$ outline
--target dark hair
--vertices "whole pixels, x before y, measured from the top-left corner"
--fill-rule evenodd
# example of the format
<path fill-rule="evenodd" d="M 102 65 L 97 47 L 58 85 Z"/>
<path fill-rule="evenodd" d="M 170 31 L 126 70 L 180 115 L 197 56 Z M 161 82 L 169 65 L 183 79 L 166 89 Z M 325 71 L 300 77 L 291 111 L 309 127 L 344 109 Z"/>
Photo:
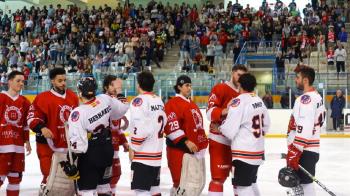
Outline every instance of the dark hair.
<path fill-rule="evenodd" d="M 249 73 L 244 73 L 246 74 L 241 75 L 238 81 L 239 82 L 242 89 L 248 92 L 250 92 L 254 91 L 255 88 L 257 84 L 255 76 Z"/>
<path fill-rule="evenodd" d="M 153 90 L 154 85 L 155 81 L 153 74 L 149 71 L 143 71 L 137 75 L 137 80 L 139 87 L 143 90 L 148 92 L 152 92 Z"/>
<path fill-rule="evenodd" d="M 24 73 L 16 70 L 14 71 L 13 71 L 7 76 L 8 80 L 10 80 L 14 79 L 17 75 L 23 75 L 24 77 Z"/>
<path fill-rule="evenodd" d="M 66 73 L 65 69 L 61 68 L 52 68 L 54 69 L 50 70 L 49 75 L 50 80 L 52 80 L 58 75 L 65 75 Z"/>
<path fill-rule="evenodd" d="M 231 71 L 234 72 L 240 70 L 246 72 L 248 71 L 247 67 L 243 65 L 236 65 L 234 66 L 233 66 Z"/>
<path fill-rule="evenodd" d="M 111 83 L 117 79 L 117 77 L 113 75 L 109 75 L 105 76 L 103 83 L 103 92 L 106 93 L 108 88 Z"/>
<path fill-rule="evenodd" d="M 309 82 L 309 85 L 313 85 L 313 84 L 315 77 L 315 72 L 313 68 L 308 66 L 302 65 L 298 66 L 295 70 L 295 72 L 296 74 L 300 73 L 302 77 L 303 78 L 307 78 Z"/>
<path fill-rule="evenodd" d="M 191 78 L 186 75 L 180 75 L 177 79 L 176 83 L 173 88 L 174 88 L 175 92 L 178 94 L 180 93 L 180 89 L 179 91 L 178 86 L 182 87 L 184 84 L 188 83 L 192 83 L 191 80 Z"/>

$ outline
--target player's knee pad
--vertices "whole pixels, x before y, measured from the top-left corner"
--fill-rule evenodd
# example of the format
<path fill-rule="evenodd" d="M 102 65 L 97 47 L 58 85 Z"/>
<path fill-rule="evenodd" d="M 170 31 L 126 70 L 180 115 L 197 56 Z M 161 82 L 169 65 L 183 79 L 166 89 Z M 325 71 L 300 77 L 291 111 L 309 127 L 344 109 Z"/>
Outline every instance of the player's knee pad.
<path fill-rule="evenodd" d="M 20 184 L 20 183 L 22 180 L 22 172 L 10 172 L 7 177 L 8 177 L 9 184 Z"/>
<path fill-rule="evenodd" d="M 82 196 L 94 196 L 94 192 L 96 191 L 93 190 L 86 190 L 82 191 L 79 191 L 79 195 Z"/>
<path fill-rule="evenodd" d="M 105 194 L 110 195 L 111 195 L 112 191 L 111 193 L 111 188 L 109 184 L 103 184 L 101 185 L 97 185 L 97 186 L 96 190 L 98 195 L 102 194 L 101 195 Z"/>
<path fill-rule="evenodd" d="M 238 196 L 254 195 L 254 192 L 252 186 L 236 186 L 234 189 L 234 194 Z"/>
<path fill-rule="evenodd" d="M 134 191 L 136 196 L 150 196 L 151 195 L 149 191 L 137 190 Z"/>
<path fill-rule="evenodd" d="M 314 184 L 313 183 L 309 183 L 307 184 L 301 184 L 301 185 L 303 189 L 304 195 L 310 196 L 314 196 L 316 195 L 314 187 Z"/>
<path fill-rule="evenodd" d="M 151 195 L 154 196 L 160 196 L 161 195 L 161 191 L 159 186 L 152 186 L 150 190 Z"/>
<path fill-rule="evenodd" d="M 214 179 L 213 178 L 209 184 L 209 192 L 223 192 L 223 185 L 225 181 L 225 179 L 215 178 Z"/>

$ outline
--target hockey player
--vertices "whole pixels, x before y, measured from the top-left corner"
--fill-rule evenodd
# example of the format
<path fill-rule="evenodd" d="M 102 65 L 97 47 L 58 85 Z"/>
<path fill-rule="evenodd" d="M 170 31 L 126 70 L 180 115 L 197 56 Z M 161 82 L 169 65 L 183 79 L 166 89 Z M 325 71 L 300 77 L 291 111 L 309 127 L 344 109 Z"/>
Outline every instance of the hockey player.
<path fill-rule="evenodd" d="M 208 142 L 203 126 L 203 118 L 198 107 L 190 98 L 192 86 L 191 85 L 191 80 L 187 75 L 182 75 L 177 78 L 176 84 L 174 87 L 176 93 L 175 97 L 171 98 L 165 105 L 165 111 L 167 115 L 168 121 L 165 127 L 165 132 L 167 136 L 166 142 L 167 144 L 167 152 L 168 166 L 170 170 L 173 182 L 173 187 L 171 191 L 171 196 L 175 195 L 175 192 L 181 192 L 185 191 L 188 196 L 190 195 L 195 196 L 200 194 L 205 184 L 205 173 L 204 160 L 205 152 Z M 183 168 L 183 164 L 190 164 L 190 166 L 195 167 L 193 164 L 184 162 L 183 160 L 184 154 L 193 154 L 195 158 L 199 160 L 203 170 L 190 169 L 190 167 L 184 166 Z M 198 178 L 191 179 L 185 176 L 180 176 L 184 173 L 189 175 L 192 171 L 192 176 L 197 174 Z M 186 185 L 178 189 L 181 180 L 181 184 Z M 199 178 L 199 182 L 192 181 Z M 187 170 L 188 167 L 189 171 L 182 172 L 183 170 Z M 187 185 L 191 185 L 193 186 L 186 186 Z"/>
<path fill-rule="evenodd" d="M 288 141 L 287 166 L 295 170 L 300 179 L 300 183 L 304 193 L 304 195 L 311 196 L 316 195 L 313 184 L 312 185 L 313 180 L 303 173 L 299 168 L 299 164 L 314 176 L 315 174 L 316 163 L 318 162 L 319 158 L 320 134 L 320 130 L 326 118 L 325 109 L 322 97 L 318 93 L 314 87 L 312 86 L 315 78 L 315 72 L 313 68 L 305 66 L 300 66 L 295 70 L 296 74 L 295 82 L 297 87 L 304 92 L 303 95 L 299 96 L 296 100 L 289 125 Z"/>
<path fill-rule="evenodd" d="M 223 196 L 223 185 L 226 179 L 229 175 L 231 168 L 231 160 L 230 141 L 226 138 L 220 133 L 213 132 L 210 128 L 209 139 L 210 168 L 211 172 L 211 181 L 209 185 L 209 196 Z M 231 79 L 227 82 L 218 84 L 214 86 L 209 96 L 207 111 L 206 115 L 208 119 L 211 123 L 210 127 L 215 127 L 216 126 L 220 125 L 227 115 L 228 109 L 227 107 L 231 100 L 239 95 L 239 91 L 238 89 L 239 85 L 238 80 L 241 75 L 247 72 L 247 68 L 241 65 L 237 65 L 232 68 Z"/>
<path fill-rule="evenodd" d="M 138 74 L 137 78 L 139 95 L 132 100 L 130 108 L 130 124 L 128 129 L 130 133 L 131 142 L 129 156 L 132 162 L 131 164 L 132 176 L 131 189 L 134 190 L 136 195 L 139 196 L 161 195 L 159 186 L 160 180 L 160 170 L 163 145 L 163 137 L 164 127 L 167 121 L 166 115 L 164 111 L 164 105 L 161 98 L 152 93 L 155 81 L 151 72 L 145 71 Z"/>
<path fill-rule="evenodd" d="M 109 183 L 110 181 L 114 150 L 112 144 L 110 128 L 109 127 L 111 115 L 113 114 L 116 119 L 123 117 L 129 108 L 128 104 L 124 104 L 117 99 L 102 93 L 96 97 L 97 84 L 94 78 L 90 77 L 80 79 L 78 83 L 79 96 L 82 101 L 82 105 L 74 109 L 70 115 L 68 122 L 70 147 L 72 151 L 78 159 L 77 168 L 68 162 L 64 163 L 64 170 L 68 176 L 73 177 L 77 179 L 78 174 L 80 177 L 77 181 L 80 196 L 93 196 L 96 191 L 99 196 L 107 196 L 111 195 L 111 191 Z"/>
<path fill-rule="evenodd" d="M 0 187 L 4 183 L 6 176 L 8 179 L 7 191 L 7 196 L 19 196 L 20 184 L 22 177 L 22 173 L 24 170 L 24 146 L 29 155 L 31 152 L 31 147 L 29 141 L 29 130 L 27 125 L 26 118 L 30 105 L 29 100 L 23 96 L 19 95 L 24 85 L 24 73 L 17 71 L 12 71 L 8 76 L 8 91 L 2 91 L 0 94 L 0 124 L 0 176 Z"/>
<path fill-rule="evenodd" d="M 258 168 L 263 163 L 264 151 L 264 136 L 268 131 L 270 124 L 270 120 L 267 109 L 260 97 L 254 94 L 254 89 L 256 86 L 256 80 L 254 76 L 248 73 L 246 73 L 239 78 L 240 88 L 240 95 L 231 101 L 229 108 L 227 117 L 223 124 L 219 127 L 219 131 L 226 137 L 231 140 L 232 165 L 234 168 L 234 175 L 232 182 L 234 189 L 235 196 L 260 196 L 258 188 L 256 184 Z"/>
<path fill-rule="evenodd" d="M 49 72 L 49 76 L 52 86 L 51 90 L 40 93 L 35 98 L 31 106 L 27 117 L 29 128 L 36 133 L 36 139 L 37 153 L 39 160 L 41 172 L 43 176 L 41 187 L 41 193 L 45 188 L 50 171 L 52 155 L 54 151 L 59 152 L 64 152 L 67 148 L 67 144 L 64 124 L 67 120 L 72 109 L 78 106 L 79 100 L 74 92 L 66 88 L 66 74 L 64 68 L 54 68 Z"/>
<path fill-rule="evenodd" d="M 114 149 L 114 153 L 112 171 L 112 176 L 110 182 L 110 184 L 113 195 L 115 195 L 116 187 L 117 182 L 119 181 L 121 174 L 121 168 L 119 156 L 119 146 L 122 145 L 124 149 L 124 152 L 128 152 L 129 148 L 129 146 L 125 136 L 123 132 L 127 127 L 128 125 L 128 121 L 126 117 L 124 116 L 120 119 L 114 119 L 112 114 L 111 119 L 111 124 L 112 142 Z M 104 77 L 103 88 L 104 93 L 113 97 L 116 97 L 121 101 L 125 103 L 126 102 L 126 98 L 122 93 L 121 95 L 122 89 L 122 80 L 117 78 L 117 77 L 112 75 L 108 75 Z M 124 125 L 122 127 L 122 120 L 124 121 Z"/>

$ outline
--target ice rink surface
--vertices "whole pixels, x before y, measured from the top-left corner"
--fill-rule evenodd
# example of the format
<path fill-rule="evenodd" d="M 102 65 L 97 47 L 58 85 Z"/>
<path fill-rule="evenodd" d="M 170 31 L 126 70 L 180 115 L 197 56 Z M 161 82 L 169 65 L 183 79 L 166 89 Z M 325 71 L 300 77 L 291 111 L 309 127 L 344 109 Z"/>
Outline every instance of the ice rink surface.
<path fill-rule="evenodd" d="M 347 139 L 343 138 L 321 138 L 321 152 L 320 159 L 317 165 L 316 176 L 317 178 L 338 196 L 350 196 L 350 138 Z M 271 159 L 266 161 L 259 169 L 258 178 L 258 184 L 262 196 L 281 196 L 285 195 L 285 189 L 278 184 L 277 177 L 279 169 L 285 166 L 285 161 L 271 157 Z M 32 146 L 33 150 L 32 154 L 26 157 L 26 168 L 21 185 L 20 196 L 36 196 L 41 180 L 41 175 L 38 161 L 35 149 L 35 142 L 32 140 Z M 129 196 L 134 195 L 130 188 L 130 166 L 127 153 L 122 152 L 120 153 L 122 169 L 122 175 L 117 187 L 117 196 Z M 285 139 L 278 138 L 268 138 L 266 141 L 266 151 L 267 156 L 284 152 L 286 152 L 286 144 Z M 165 151 L 164 150 L 161 174 L 161 185 L 162 195 L 169 195 L 169 189 L 171 188 L 172 184 L 170 173 L 167 167 Z M 205 188 L 202 195 L 207 195 L 207 190 L 210 179 L 209 164 L 209 155 L 207 151 L 206 160 L 207 176 Z M 228 179 L 225 184 L 224 191 L 224 195 L 231 196 L 233 195 L 233 190 L 231 184 L 231 179 Z M 318 196 L 325 196 L 329 195 L 316 184 L 314 185 Z M 5 192 L 7 181 L 1 188 L 0 193 L 1 196 L 6 196 L 6 190 Z"/>

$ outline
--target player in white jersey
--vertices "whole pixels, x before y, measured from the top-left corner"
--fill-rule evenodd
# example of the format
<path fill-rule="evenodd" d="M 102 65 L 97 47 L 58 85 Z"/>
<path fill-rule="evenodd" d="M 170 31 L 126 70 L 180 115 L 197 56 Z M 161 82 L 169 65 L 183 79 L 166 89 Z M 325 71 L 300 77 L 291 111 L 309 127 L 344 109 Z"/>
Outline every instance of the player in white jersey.
<path fill-rule="evenodd" d="M 287 166 L 295 170 L 300 179 L 301 186 L 303 189 L 304 195 L 310 196 L 314 196 L 315 192 L 313 184 L 312 185 L 313 180 L 303 173 L 299 168 L 299 164 L 312 174 L 314 177 L 316 164 L 319 159 L 320 131 L 325 119 L 325 109 L 322 97 L 319 94 L 313 86 L 315 76 L 315 72 L 313 68 L 305 66 L 300 66 L 295 70 L 296 74 L 295 82 L 297 87 L 305 93 L 296 99 L 291 118 L 290 127 L 289 126 L 288 141 Z"/>
<path fill-rule="evenodd" d="M 137 196 L 161 195 L 159 186 L 160 180 L 160 170 L 163 145 L 163 137 L 164 127 L 167 121 L 166 115 L 164 111 L 164 105 L 161 98 L 152 93 L 155 81 L 151 72 L 145 71 L 138 74 L 137 78 L 139 95 L 131 101 L 130 110 L 130 123 L 128 129 L 130 133 L 131 142 L 130 149 L 130 155 L 132 175 L 131 189 L 134 190 Z"/>
<path fill-rule="evenodd" d="M 114 151 L 112 145 L 110 128 L 109 127 L 111 114 L 113 114 L 115 118 L 122 118 L 130 106 L 121 102 L 116 98 L 103 94 L 96 96 L 97 85 L 95 79 L 91 77 L 81 78 L 78 84 L 79 94 L 82 101 L 82 104 L 71 112 L 68 122 L 69 128 L 69 135 L 70 147 L 78 159 L 77 168 L 71 165 L 67 162 L 63 163 L 65 173 L 69 176 L 81 176 L 77 181 L 80 195 L 85 196 L 93 196 L 96 191 L 99 196 L 106 196 L 111 194 L 111 190 L 109 184 Z"/>
<path fill-rule="evenodd" d="M 240 88 L 240 95 L 232 100 L 231 104 L 230 104 L 227 117 L 223 124 L 219 127 L 219 131 L 226 137 L 231 140 L 232 164 L 234 168 L 234 175 L 232 182 L 234 189 L 235 195 L 242 196 L 259 196 L 260 194 L 256 184 L 258 168 L 263 163 L 264 151 L 264 135 L 268 131 L 270 124 L 270 120 L 267 109 L 260 97 L 254 94 L 254 89 L 256 86 L 256 80 L 254 76 L 249 73 L 245 73 L 239 78 Z"/>

